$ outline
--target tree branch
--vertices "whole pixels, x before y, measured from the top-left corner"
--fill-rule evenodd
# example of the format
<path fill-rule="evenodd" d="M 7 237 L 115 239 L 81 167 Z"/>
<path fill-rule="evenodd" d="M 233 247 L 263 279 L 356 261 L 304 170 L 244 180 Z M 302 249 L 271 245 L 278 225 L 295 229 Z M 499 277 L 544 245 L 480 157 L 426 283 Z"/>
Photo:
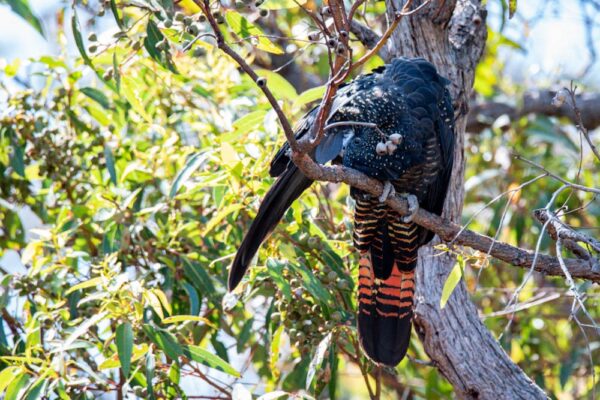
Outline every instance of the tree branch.
<path fill-rule="evenodd" d="M 482 252 L 489 253 L 493 257 L 514 266 L 527 269 L 532 267 L 534 258 L 534 252 L 510 245 L 506 243 L 496 241 L 492 238 L 463 228 L 459 225 L 423 209 L 419 209 L 413 216 L 414 222 L 434 232 L 444 241 L 463 245 Z M 293 161 L 309 179 L 338 183 L 344 183 L 377 197 L 383 193 L 383 184 L 377 180 L 369 177 L 355 170 L 340 166 L 323 166 L 316 163 L 307 154 L 296 154 Z M 600 271 L 595 271 L 593 260 L 569 259 L 564 260 L 566 266 L 571 275 L 575 278 L 585 279 L 594 282 L 600 282 Z M 536 271 L 552 276 L 565 276 L 562 272 L 558 258 L 547 255 L 539 255 L 534 267 Z M 408 202 L 403 197 L 391 196 L 385 201 L 388 206 L 402 215 L 406 215 L 408 211 Z"/>
<path fill-rule="evenodd" d="M 471 106 L 471 109 L 468 115 L 467 128 L 467 132 L 478 133 L 490 126 L 502 115 L 507 115 L 511 121 L 530 114 L 538 114 L 542 115 L 569 118 L 572 122 L 579 123 L 577 116 L 570 101 L 564 103 L 557 107 L 552 104 L 552 100 L 556 95 L 557 91 L 553 90 L 538 90 L 534 91 L 530 91 L 524 94 L 520 105 L 519 106 L 501 102 L 491 102 L 477 103 Z M 581 123 L 588 129 L 594 129 L 600 126 L 600 93 L 584 93 L 575 96 L 577 106 L 581 113 Z"/>

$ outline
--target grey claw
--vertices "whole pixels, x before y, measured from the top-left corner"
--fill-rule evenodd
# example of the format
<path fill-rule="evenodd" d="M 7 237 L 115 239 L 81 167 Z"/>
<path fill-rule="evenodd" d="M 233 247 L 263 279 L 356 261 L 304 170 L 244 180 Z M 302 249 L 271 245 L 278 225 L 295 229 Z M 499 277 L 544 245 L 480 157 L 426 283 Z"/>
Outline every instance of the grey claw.
<path fill-rule="evenodd" d="M 407 223 L 412 222 L 414 215 L 418 210 L 419 209 L 419 205 L 417 197 L 415 195 L 408 193 L 402 193 L 401 196 L 407 200 L 408 204 L 408 214 L 405 215 L 401 217 L 402 222 Z"/>
<path fill-rule="evenodd" d="M 379 198 L 379 203 L 384 203 L 392 194 L 392 197 L 395 193 L 395 191 L 394 187 L 391 182 L 387 181 L 385 181 L 383 191 Z"/>

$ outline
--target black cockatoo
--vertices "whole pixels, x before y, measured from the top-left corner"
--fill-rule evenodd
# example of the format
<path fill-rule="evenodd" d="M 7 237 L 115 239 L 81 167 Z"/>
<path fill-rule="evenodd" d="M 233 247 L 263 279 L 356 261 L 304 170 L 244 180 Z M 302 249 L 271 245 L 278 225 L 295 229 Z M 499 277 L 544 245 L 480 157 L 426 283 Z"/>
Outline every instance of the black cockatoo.
<path fill-rule="evenodd" d="M 454 140 L 453 111 L 450 95 L 446 87 L 449 81 L 439 75 L 432 64 L 423 59 L 396 58 L 390 63 L 359 77 L 337 90 L 327 124 L 339 123 L 329 130 L 312 155 L 318 163 L 337 162 L 392 185 L 396 192 L 412 194 L 418 199 L 419 205 L 430 212 L 441 213 L 452 169 Z M 418 249 L 432 239 L 433 234 L 390 209 L 379 199 L 352 188 L 351 195 L 355 201 L 353 244 L 360 254 L 358 292 L 358 330 L 361 345 L 368 357 L 379 364 L 396 366 L 405 355 L 409 344 L 415 284 L 414 275 Z M 229 273 L 229 289 L 233 290 L 239 283 L 262 242 L 273 230 L 291 204 L 313 183 L 290 161 L 287 143 L 272 160 L 270 174 L 278 178 L 266 195 L 253 222 L 238 251 Z M 303 118 L 296 131 L 297 138 L 309 134 L 318 112 L 317 106 Z M 352 122 L 370 123 L 361 125 Z"/>

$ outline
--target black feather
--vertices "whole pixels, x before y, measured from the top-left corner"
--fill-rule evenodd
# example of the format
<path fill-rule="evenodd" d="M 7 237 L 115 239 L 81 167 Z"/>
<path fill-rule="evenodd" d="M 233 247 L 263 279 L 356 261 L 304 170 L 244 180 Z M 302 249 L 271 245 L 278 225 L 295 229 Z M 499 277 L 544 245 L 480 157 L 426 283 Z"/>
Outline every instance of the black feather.
<path fill-rule="evenodd" d="M 243 277 L 259 247 L 266 238 L 273 230 L 291 205 L 313 182 L 301 173 L 296 166 L 291 165 L 277 180 L 267 193 L 260 206 L 258 213 L 240 246 L 230 270 L 228 284 L 229 290 L 233 290 L 239 283 Z"/>

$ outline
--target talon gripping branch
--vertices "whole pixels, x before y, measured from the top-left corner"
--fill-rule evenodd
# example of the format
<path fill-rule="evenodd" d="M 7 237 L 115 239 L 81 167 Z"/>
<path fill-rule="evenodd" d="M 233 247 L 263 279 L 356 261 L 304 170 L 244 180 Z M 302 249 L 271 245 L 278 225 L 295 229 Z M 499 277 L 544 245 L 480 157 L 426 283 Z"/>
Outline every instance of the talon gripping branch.
<path fill-rule="evenodd" d="M 325 136 L 312 155 L 318 163 L 340 162 L 369 176 L 391 183 L 396 191 L 415 195 L 421 207 L 437 214 L 441 213 L 452 168 L 454 140 L 453 112 L 450 95 L 445 87 L 449 82 L 438 74 L 434 66 L 423 59 L 411 59 L 399 58 L 341 87 L 334 98 L 328 124 L 336 123 L 335 128 L 328 129 Z M 433 233 L 403 218 L 377 199 L 355 189 L 351 189 L 351 195 L 356 201 L 354 221 L 354 245 L 360 254 L 358 292 L 358 328 L 361 345 L 367 356 L 377 363 L 394 366 L 400 362 L 406 353 L 410 337 L 412 312 L 415 289 L 414 271 L 419 248 L 433 239 Z M 265 197 L 253 222 L 240 247 L 230 270 L 229 289 L 234 289 L 239 283 L 262 242 L 273 229 L 293 202 L 313 183 L 289 160 L 289 148 L 286 143 L 271 162 L 270 174 L 278 178 Z M 296 133 L 299 138 L 309 133 L 318 112 L 318 107 L 310 111 L 301 121 Z"/>

